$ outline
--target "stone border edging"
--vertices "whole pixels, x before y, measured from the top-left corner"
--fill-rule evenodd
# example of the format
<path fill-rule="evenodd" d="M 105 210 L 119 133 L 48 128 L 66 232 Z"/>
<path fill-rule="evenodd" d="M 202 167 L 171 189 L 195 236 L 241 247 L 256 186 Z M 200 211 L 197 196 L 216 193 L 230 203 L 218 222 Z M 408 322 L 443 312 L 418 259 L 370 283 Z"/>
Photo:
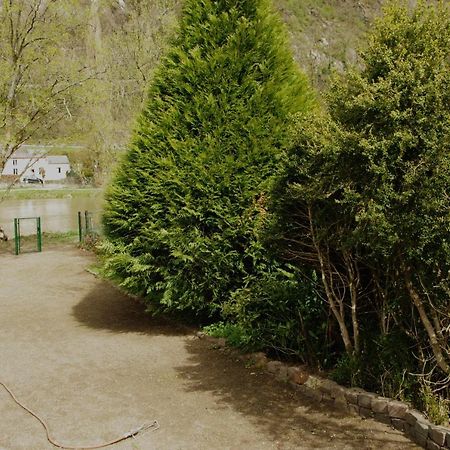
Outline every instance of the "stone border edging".
<path fill-rule="evenodd" d="M 333 403 L 337 408 L 365 418 L 373 418 L 378 421 L 389 425 L 402 432 L 417 444 L 428 450 L 439 450 L 450 449 L 450 428 L 432 424 L 422 414 L 405 403 L 376 395 L 358 388 L 346 388 L 331 380 L 309 373 L 305 366 L 290 366 L 277 360 L 269 360 L 263 352 L 243 354 L 235 350 L 229 349 L 238 359 L 251 363 L 253 367 L 259 368 L 271 374 L 279 381 L 289 383 L 291 387 L 301 392 L 306 396 L 318 401 L 325 401 Z M 215 348 L 226 348 L 226 341 L 222 338 L 215 338 L 208 336 L 203 332 L 199 332 L 196 337 L 209 339 Z"/>

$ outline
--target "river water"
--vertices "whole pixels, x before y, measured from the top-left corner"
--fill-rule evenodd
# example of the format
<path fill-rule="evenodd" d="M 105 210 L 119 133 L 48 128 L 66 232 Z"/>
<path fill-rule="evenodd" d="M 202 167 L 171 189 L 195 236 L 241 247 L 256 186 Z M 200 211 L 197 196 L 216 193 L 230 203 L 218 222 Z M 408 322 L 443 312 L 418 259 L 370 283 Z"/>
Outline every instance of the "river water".
<path fill-rule="evenodd" d="M 98 227 L 100 223 L 102 199 L 99 195 L 94 197 L 65 198 L 59 199 L 6 199 L 0 203 L 0 225 L 11 238 L 14 234 L 14 218 L 37 217 L 41 217 L 41 226 L 43 232 L 65 232 L 78 230 L 78 211 L 82 211 L 83 215 L 85 210 L 93 213 L 94 226 Z M 36 233 L 36 222 L 31 220 L 23 220 L 21 223 L 21 233 L 24 235 Z"/>

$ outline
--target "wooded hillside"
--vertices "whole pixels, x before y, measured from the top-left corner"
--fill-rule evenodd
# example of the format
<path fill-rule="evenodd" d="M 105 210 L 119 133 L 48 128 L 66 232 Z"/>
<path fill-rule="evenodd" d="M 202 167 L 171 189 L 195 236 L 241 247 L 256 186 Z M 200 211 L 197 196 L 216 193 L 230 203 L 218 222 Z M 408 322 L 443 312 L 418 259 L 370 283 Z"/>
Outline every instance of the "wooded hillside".
<path fill-rule="evenodd" d="M 176 27 L 182 4 L 181 0 L 90 0 L 76 1 L 16 0 L 10 3 L 0 3 L 0 22 L 5 25 L 0 30 L 0 137 L 3 145 L 2 160 L 21 143 L 76 143 L 86 146 L 86 152 L 77 152 L 76 158 L 80 167 L 80 177 L 100 183 L 117 156 L 117 150 L 127 145 L 148 84 Z M 275 5 L 287 27 L 294 56 L 299 65 L 317 87 L 323 88 L 332 70 L 343 70 L 346 65 L 356 63 L 356 53 L 361 37 L 372 19 L 380 10 L 382 0 L 350 1 L 276 0 Z"/>

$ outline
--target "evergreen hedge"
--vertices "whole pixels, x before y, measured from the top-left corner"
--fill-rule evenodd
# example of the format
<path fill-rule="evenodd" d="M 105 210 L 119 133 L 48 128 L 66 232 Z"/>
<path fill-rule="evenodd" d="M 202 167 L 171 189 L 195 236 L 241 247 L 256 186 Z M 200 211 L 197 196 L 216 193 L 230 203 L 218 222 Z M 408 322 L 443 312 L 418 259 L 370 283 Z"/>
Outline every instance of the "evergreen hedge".
<path fill-rule="evenodd" d="M 107 192 L 104 223 L 107 239 L 105 273 L 127 289 L 166 309 L 184 309 L 212 313 L 218 309 L 233 291 L 241 287 L 249 275 L 263 269 L 265 264 L 257 243 L 259 218 L 264 212 L 264 194 L 267 182 L 276 168 L 278 156 L 286 141 L 286 125 L 292 113 L 306 111 L 313 102 L 304 77 L 295 67 L 280 20 L 274 12 L 268 0 L 187 0 L 182 13 L 179 30 L 149 89 L 148 99 L 139 120 L 133 140 Z"/>

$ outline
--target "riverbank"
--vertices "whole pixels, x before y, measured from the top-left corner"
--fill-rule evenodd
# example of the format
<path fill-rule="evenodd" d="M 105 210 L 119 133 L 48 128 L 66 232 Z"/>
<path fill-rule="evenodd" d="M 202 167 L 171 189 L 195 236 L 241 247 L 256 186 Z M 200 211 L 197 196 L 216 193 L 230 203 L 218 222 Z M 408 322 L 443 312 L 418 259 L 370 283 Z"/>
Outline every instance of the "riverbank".
<path fill-rule="evenodd" d="M 0 200 L 4 199 L 13 200 L 44 199 L 54 199 L 77 198 L 100 198 L 103 194 L 103 189 L 99 188 L 87 187 L 77 188 L 79 187 L 60 187 L 47 186 L 38 188 L 32 187 L 17 187 L 10 190 L 4 189 L 0 189 Z"/>
<path fill-rule="evenodd" d="M 79 227 L 78 218 L 78 213 L 85 215 L 85 211 L 89 212 L 93 228 L 97 230 L 100 226 L 103 203 L 103 190 L 91 188 L 39 189 L 18 188 L 8 193 L 7 197 L 2 199 L 0 190 L 0 225 L 9 236 L 14 235 L 14 218 L 28 218 L 41 217 L 42 232 L 54 233 L 77 232 Z M 24 221 L 21 225 L 21 235 L 36 234 L 35 224 L 31 221 Z"/>
<path fill-rule="evenodd" d="M 42 233 L 42 242 L 43 250 L 52 250 L 73 247 L 78 244 L 79 236 L 77 231 L 70 231 L 66 232 L 46 232 Z M 21 236 L 21 245 L 23 253 L 37 252 L 37 235 Z M 0 241 L 0 255 L 13 255 L 15 252 L 15 242 L 13 234 L 8 236 L 8 242 Z"/>

